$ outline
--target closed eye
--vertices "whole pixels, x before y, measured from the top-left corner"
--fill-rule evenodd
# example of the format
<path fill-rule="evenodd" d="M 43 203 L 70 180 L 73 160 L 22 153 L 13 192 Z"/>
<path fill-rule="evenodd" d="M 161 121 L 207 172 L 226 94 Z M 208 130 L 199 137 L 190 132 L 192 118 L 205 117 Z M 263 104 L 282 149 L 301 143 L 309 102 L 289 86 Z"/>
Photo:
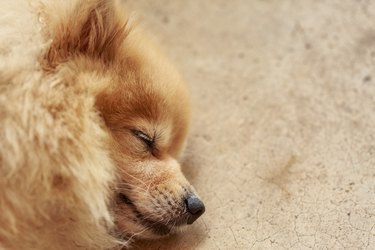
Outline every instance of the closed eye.
<path fill-rule="evenodd" d="M 134 135 L 145 144 L 148 148 L 148 150 L 152 152 L 155 148 L 155 139 L 150 137 L 150 136 L 145 133 L 141 131 L 137 130 L 133 129 L 135 130 L 131 130 Z"/>

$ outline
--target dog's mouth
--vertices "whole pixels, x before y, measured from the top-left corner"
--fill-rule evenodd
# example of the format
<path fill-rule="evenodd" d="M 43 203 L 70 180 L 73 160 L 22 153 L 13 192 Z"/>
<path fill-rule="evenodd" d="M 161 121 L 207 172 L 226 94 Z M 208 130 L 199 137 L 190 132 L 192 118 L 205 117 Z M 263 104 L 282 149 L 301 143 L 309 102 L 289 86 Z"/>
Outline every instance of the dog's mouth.
<path fill-rule="evenodd" d="M 123 193 L 119 193 L 118 196 L 120 202 L 125 205 L 129 208 L 134 216 L 135 217 L 133 221 L 142 226 L 145 230 L 149 231 L 156 236 L 165 236 L 174 233 L 174 229 L 179 228 L 183 226 L 188 224 L 192 224 L 202 213 L 203 215 L 204 209 L 199 213 L 201 214 L 192 215 L 188 209 L 186 204 L 183 205 L 181 209 L 182 211 L 179 216 L 175 217 L 171 216 L 174 213 L 166 214 L 169 218 L 153 218 L 148 211 L 148 214 L 142 212 L 136 205 L 127 195 Z"/>
<path fill-rule="evenodd" d="M 142 218 L 140 219 L 138 218 L 140 222 L 144 227 L 149 229 L 154 234 L 160 236 L 165 236 L 171 234 L 173 227 L 174 229 L 173 225 L 167 225 L 157 221 L 155 221 L 148 219 Z"/>
<path fill-rule="evenodd" d="M 117 196 L 119 196 L 120 201 L 127 205 L 132 211 L 136 217 L 136 221 L 144 227 L 151 231 L 152 231 L 153 234 L 160 236 L 164 236 L 170 234 L 174 226 L 177 226 L 177 223 L 170 224 L 164 223 L 163 222 L 151 219 L 150 216 L 147 216 L 140 212 L 136 205 L 125 195 L 125 194 L 121 193 Z M 180 222 L 179 225 L 183 224 L 183 222 Z"/>

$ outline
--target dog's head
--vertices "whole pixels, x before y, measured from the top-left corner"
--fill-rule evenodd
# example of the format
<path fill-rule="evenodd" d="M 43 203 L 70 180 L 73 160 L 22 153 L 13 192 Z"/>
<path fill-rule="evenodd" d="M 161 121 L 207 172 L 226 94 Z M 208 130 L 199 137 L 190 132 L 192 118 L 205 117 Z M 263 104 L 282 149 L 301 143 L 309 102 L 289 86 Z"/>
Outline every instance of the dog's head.
<path fill-rule="evenodd" d="M 136 78 L 123 80 L 120 86 L 100 94 L 97 99 L 97 104 L 103 115 L 107 125 L 110 129 L 114 139 L 111 146 L 113 150 L 115 160 L 118 166 L 120 179 L 116 192 L 116 206 L 115 213 L 118 226 L 128 233 L 140 233 L 140 235 L 149 237 L 168 234 L 174 227 L 183 225 L 187 223 L 191 223 L 204 212 L 204 206 L 195 194 L 193 189 L 182 174 L 179 163 L 175 160 L 184 144 L 189 122 L 189 104 L 187 94 L 177 78 L 171 79 L 169 75 L 165 75 L 159 79 L 147 75 L 147 68 L 135 74 Z M 167 74 L 174 74 L 169 68 Z"/>
<path fill-rule="evenodd" d="M 52 28 L 45 33 L 52 37 L 52 43 L 42 63 L 46 71 L 58 72 L 75 84 L 80 84 L 94 93 L 96 106 L 102 117 L 111 137 L 110 148 L 114 162 L 117 166 L 118 180 L 113 191 L 113 206 L 114 218 L 120 234 L 150 238 L 169 234 L 181 226 L 193 223 L 205 210 L 204 205 L 182 173 L 177 159 L 184 145 L 188 130 L 190 115 L 190 106 L 188 93 L 176 71 L 139 30 L 129 24 L 125 14 L 120 11 L 121 7 L 112 1 L 89 0 L 91 1 L 79 1 L 71 7 L 64 18 L 46 17 Z"/>

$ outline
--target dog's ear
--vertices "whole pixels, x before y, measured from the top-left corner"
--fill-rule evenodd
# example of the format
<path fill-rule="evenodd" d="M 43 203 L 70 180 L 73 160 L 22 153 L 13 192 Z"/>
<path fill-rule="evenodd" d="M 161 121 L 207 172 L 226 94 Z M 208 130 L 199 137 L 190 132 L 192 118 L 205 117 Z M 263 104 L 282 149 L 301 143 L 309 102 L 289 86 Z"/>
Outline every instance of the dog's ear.
<path fill-rule="evenodd" d="M 52 37 L 52 42 L 44 58 L 43 66 L 48 70 L 53 70 L 60 64 L 75 56 L 85 56 L 98 59 L 104 63 L 109 63 L 116 59 L 117 53 L 128 33 L 127 20 L 126 14 L 121 12 L 123 9 L 118 2 L 111 0 L 84 0 L 71 7 L 71 10 L 63 10 L 66 12 L 63 18 L 57 19 L 50 17 L 52 26 L 51 30 L 47 33 Z"/>

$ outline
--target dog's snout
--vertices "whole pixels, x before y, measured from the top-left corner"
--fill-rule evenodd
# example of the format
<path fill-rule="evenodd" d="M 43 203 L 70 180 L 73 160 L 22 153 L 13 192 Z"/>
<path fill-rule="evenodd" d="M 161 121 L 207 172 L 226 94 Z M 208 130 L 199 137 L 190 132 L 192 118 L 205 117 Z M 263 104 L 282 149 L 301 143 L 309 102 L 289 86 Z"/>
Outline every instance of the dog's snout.
<path fill-rule="evenodd" d="M 187 197 L 185 201 L 187 209 L 187 210 L 189 213 L 188 225 L 189 224 L 191 224 L 202 215 L 205 211 L 205 207 L 203 203 L 197 196 L 193 195 L 192 195 L 188 197 Z"/>

